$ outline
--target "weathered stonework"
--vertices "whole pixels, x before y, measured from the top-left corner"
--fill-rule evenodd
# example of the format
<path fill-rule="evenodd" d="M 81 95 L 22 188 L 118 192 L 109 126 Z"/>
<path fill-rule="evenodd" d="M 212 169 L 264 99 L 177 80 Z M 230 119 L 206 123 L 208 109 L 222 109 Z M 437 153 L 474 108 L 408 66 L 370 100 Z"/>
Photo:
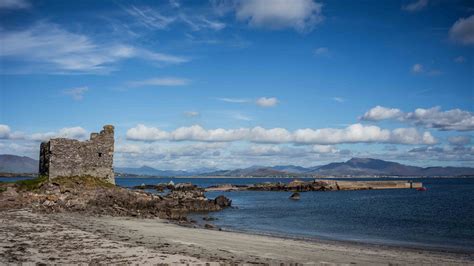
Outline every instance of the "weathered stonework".
<path fill-rule="evenodd" d="M 90 140 L 84 141 L 62 138 L 51 139 L 50 141 L 41 143 L 40 152 L 40 160 L 39 171 L 40 175 L 48 175 L 50 180 L 59 177 L 89 176 L 101 178 L 111 183 L 115 183 L 113 168 L 114 138 L 114 127 L 111 125 L 106 125 L 100 133 L 91 133 Z"/>

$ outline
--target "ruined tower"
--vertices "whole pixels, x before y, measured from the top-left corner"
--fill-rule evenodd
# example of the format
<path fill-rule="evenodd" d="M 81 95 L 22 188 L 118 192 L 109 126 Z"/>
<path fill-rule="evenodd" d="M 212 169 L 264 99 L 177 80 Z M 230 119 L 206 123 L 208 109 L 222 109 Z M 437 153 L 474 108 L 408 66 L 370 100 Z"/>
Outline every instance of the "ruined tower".
<path fill-rule="evenodd" d="M 114 138 L 114 127 L 111 125 L 106 125 L 100 133 L 91 133 L 89 140 L 84 141 L 62 138 L 51 139 L 50 141 L 41 143 L 40 152 L 40 160 L 39 171 L 40 175 L 48 175 L 50 180 L 59 177 L 74 177 L 89 176 L 101 178 L 111 183 L 115 183 L 113 168 Z"/>

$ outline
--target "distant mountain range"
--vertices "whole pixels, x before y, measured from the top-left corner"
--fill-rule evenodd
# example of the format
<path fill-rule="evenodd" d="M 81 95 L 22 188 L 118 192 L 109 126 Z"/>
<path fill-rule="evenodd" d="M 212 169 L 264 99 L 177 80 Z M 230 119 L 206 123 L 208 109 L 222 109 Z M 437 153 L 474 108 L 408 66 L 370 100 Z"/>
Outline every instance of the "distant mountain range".
<path fill-rule="evenodd" d="M 307 168 L 293 165 L 285 165 L 269 167 L 261 166 L 254 166 L 246 168 L 229 170 L 205 171 L 208 169 L 200 169 L 200 171 L 164 171 L 145 166 L 140 168 L 115 168 L 116 173 L 125 173 L 139 175 L 170 176 L 192 176 L 196 175 L 205 176 L 225 176 L 248 177 L 262 177 L 275 176 L 279 177 L 290 176 L 354 176 L 354 177 L 361 176 L 474 176 L 474 168 L 464 167 L 424 167 L 411 166 L 377 159 L 365 158 L 353 158 L 345 162 L 332 163 L 324 165 Z"/>
<path fill-rule="evenodd" d="M 136 168 L 126 167 L 117 167 L 114 169 L 117 174 L 122 175 L 155 176 L 216 176 L 259 177 L 278 176 L 276 177 L 293 176 L 399 176 L 474 176 L 474 168 L 468 167 L 423 167 L 411 166 L 377 159 L 365 158 L 353 158 L 345 162 L 337 162 L 319 166 L 309 167 L 304 167 L 292 165 L 283 165 L 270 167 L 260 166 L 254 166 L 246 168 L 229 170 L 219 170 L 212 168 L 203 168 L 189 171 L 160 170 L 148 166 L 144 166 Z M 38 173 L 38 161 L 27 157 L 23 157 L 12 155 L 0 155 L 0 173 Z"/>
<path fill-rule="evenodd" d="M 38 173 L 39 165 L 39 161 L 25 156 L 21 157 L 21 156 L 2 154 L 4 155 L 0 155 L 0 173 Z"/>

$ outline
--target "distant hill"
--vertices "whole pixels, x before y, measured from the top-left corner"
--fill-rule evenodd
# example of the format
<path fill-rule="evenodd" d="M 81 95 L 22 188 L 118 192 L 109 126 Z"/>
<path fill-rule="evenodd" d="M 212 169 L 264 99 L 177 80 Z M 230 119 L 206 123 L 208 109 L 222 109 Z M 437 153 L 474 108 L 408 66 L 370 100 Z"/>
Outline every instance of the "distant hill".
<path fill-rule="evenodd" d="M 4 154 L 0 155 L 0 173 L 38 173 L 39 166 L 39 162 L 29 157 Z"/>
<path fill-rule="evenodd" d="M 138 168 L 126 167 L 115 167 L 114 170 L 116 173 L 125 174 L 139 175 L 156 176 L 186 176 L 191 174 L 189 172 L 183 171 L 161 170 L 156 169 L 148 166 L 143 166 Z"/>
<path fill-rule="evenodd" d="M 283 165 L 270 167 L 262 166 L 254 166 L 246 168 L 229 170 L 217 170 L 213 168 L 203 168 L 190 171 L 161 170 L 146 166 L 135 168 L 127 167 L 117 167 L 114 169 L 116 173 L 121 174 L 156 176 L 191 176 L 195 175 L 208 176 L 250 176 L 257 177 L 280 176 L 278 177 L 293 176 L 318 175 L 325 176 L 432 176 L 474 176 L 474 168 L 468 167 L 423 167 L 411 166 L 393 162 L 376 159 L 366 158 L 353 158 L 345 162 L 337 162 L 324 165 L 304 168 L 306 167 L 291 165 Z M 28 157 L 4 154 L 0 156 L 0 173 L 38 173 L 38 161 Z"/>
<path fill-rule="evenodd" d="M 204 175 L 229 176 L 298 176 L 310 175 L 333 176 L 421 176 L 474 176 L 474 168 L 464 167 L 428 167 L 426 168 L 406 165 L 394 162 L 368 158 L 353 158 L 345 162 L 332 163 L 325 165 L 306 168 L 298 166 L 283 166 L 263 167 L 253 166 L 255 167 L 231 170 L 224 170 L 207 173 Z"/>

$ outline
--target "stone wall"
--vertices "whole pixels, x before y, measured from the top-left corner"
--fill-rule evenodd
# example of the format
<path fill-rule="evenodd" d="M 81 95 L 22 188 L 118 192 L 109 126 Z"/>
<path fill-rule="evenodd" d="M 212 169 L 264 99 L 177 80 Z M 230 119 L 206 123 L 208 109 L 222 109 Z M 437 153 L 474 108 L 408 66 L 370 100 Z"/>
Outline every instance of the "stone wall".
<path fill-rule="evenodd" d="M 41 144 L 40 153 L 40 175 L 48 175 L 50 180 L 58 177 L 91 176 L 105 179 L 107 182 L 115 183 L 113 168 L 114 138 L 114 127 L 110 125 L 106 125 L 100 133 L 91 133 L 90 140 L 84 141 L 80 141 L 71 139 L 59 138 L 48 141 Z"/>

